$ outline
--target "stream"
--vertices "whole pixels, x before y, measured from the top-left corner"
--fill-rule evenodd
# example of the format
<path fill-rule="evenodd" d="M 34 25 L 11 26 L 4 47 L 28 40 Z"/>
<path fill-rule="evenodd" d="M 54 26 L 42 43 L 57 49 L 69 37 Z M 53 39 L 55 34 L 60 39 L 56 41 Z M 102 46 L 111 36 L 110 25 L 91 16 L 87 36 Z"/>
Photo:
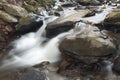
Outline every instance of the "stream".
<path fill-rule="evenodd" d="M 54 21 L 59 18 L 58 16 L 50 15 L 45 11 L 44 10 L 39 14 L 42 14 L 42 16 L 40 15 L 39 19 L 35 20 L 37 21 L 42 20 L 43 22 L 43 24 L 37 32 L 31 32 L 24 35 L 19 38 L 20 39 L 15 40 L 12 42 L 11 43 L 13 47 L 13 49 L 11 49 L 5 59 L 2 60 L 0 68 L 0 72 L 2 72 L 17 69 L 24 68 L 28 68 L 36 65 L 46 61 L 50 62 L 50 64 L 54 64 L 60 61 L 61 59 L 61 53 L 58 46 L 65 38 L 74 38 L 77 34 L 81 34 L 82 37 L 90 36 L 94 37 L 99 36 L 105 37 L 104 33 L 97 28 L 98 27 L 91 25 L 94 24 L 96 24 L 101 22 L 105 19 L 106 15 L 112 11 L 117 6 L 112 6 L 105 4 L 107 5 L 97 6 L 103 12 L 97 13 L 93 16 L 89 17 L 79 17 L 76 19 L 74 20 L 77 21 L 82 20 L 83 22 L 78 22 L 74 28 L 66 32 L 64 32 L 58 35 L 57 36 L 50 39 L 46 37 L 46 33 L 45 29 L 48 24 Z M 47 78 L 44 80 L 83 80 L 81 79 L 68 79 L 65 77 L 60 75 L 55 72 L 51 72 L 48 70 L 43 70 L 44 73 L 45 71 Z M 74 7 L 70 7 L 68 8 L 63 8 L 65 9 L 61 12 L 62 16 L 61 14 L 62 17 L 66 17 L 73 14 L 73 16 L 75 11 L 76 13 L 76 10 L 74 10 Z M 111 76 L 115 76 L 112 71 L 112 64 L 109 65 L 111 66 L 107 66 L 107 71 L 109 68 L 109 75 L 111 79 L 108 80 L 115 80 L 111 78 Z M 109 45 L 112 46 L 114 46 L 109 40 L 105 41 L 101 39 L 98 39 L 99 41 L 104 42 Z M 58 1 L 57 1 L 55 6 L 52 8 L 54 9 L 58 7 L 58 6 L 62 4 Z M 87 78 L 82 79 L 84 80 L 92 80 Z M 85 22 L 89 22 L 92 24 L 89 24 L 83 23 Z M 95 32 L 96 31 L 98 32 Z"/>

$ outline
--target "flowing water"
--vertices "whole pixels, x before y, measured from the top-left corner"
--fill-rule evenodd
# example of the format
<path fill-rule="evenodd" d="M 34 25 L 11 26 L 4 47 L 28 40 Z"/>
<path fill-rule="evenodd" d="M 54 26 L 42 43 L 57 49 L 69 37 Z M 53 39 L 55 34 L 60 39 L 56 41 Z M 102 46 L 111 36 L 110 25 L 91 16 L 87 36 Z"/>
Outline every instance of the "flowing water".
<path fill-rule="evenodd" d="M 11 50 L 9 54 L 10 54 L 11 58 L 9 58 L 3 61 L 3 65 L 0 68 L 0 70 L 12 69 L 17 68 L 24 67 L 35 66 L 33 65 L 38 64 L 45 61 L 50 61 L 48 62 L 53 63 L 59 60 L 60 58 L 60 53 L 58 49 L 58 46 L 62 38 L 63 38 L 70 33 L 67 32 L 65 33 L 63 33 L 52 39 L 46 43 L 45 44 L 41 44 L 46 40 L 44 37 L 40 36 L 36 37 L 36 33 L 30 33 L 23 36 L 19 39 L 14 42 L 14 49 Z M 43 29 L 44 26 L 44 24 L 42 28 L 39 29 Z M 42 30 L 37 30 L 40 31 Z M 39 33 L 38 31 L 37 34 Z M 42 35 L 41 33 L 40 35 Z"/>
<path fill-rule="evenodd" d="M 104 10 L 100 13 L 96 13 L 95 16 L 90 17 L 86 18 L 81 18 L 81 19 L 86 21 L 86 20 L 95 24 L 102 22 L 105 18 L 107 14 L 108 14 L 114 9 L 112 8 L 117 8 L 114 6 L 103 5 L 101 6 L 100 6 L 98 10 L 102 10 L 100 9 L 104 8 L 106 9 L 102 9 Z"/>
<path fill-rule="evenodd" d="M 13 48 L 9 53 L 8 55 L 9 57 L 2 61 L 2 63 L 0 67 L 0 71 L 8 70 L 10 69 L 30 67 L 45 61 L 50 61 L 48 62 L 53 63 L 59 61 L 60 59 L 61 54 L 58 48 L 59 44 L 66 36 L 70 37 L 74 37 L 77 33 L 81 33 L 81 34 L 85 33 L 85 35 L 91 34 L 89 31 L 93 29 L 93 32 L 95 28 L 94 28 L 91 26 L 84 28 L 85 27 L 81 25 L 86 25 L 82 23 L 79 23 L 80 28 L 78 30 L 78 27 L 74 27 L 76 28 L 68 32 L 62 33 L 55 37 L 50 40 L 49 40 L 44 36 L 45 32 L 45 28 L 49 22 L 45 20 L 45 17 L 50 18 L 51 16 L 46 15 L 44 16 L 43 17 L 43 26 L 35 33 L 29 33 L 24 35 L 20 38 L 12 42 L 13 46 Z M 113 7 L 109 7 L 109 6 L 104 9 L 102 13 L 96 14 L 95 16 L 87 18 L 79 18 L 84 20 L 93 21 L 95 23 L 97 23 L 104 20 L 105 16 L 111 11 Z M 57 73 L 52 73 L 46 72 L 46 73 L 49 78 L 49 80 L 64 80 L 64 78 L 59 75 L 55 74 Z M 98 35 L 102 35 L 99 32 L 101 31 L 98 31 L 98 33 L 94 33 L 92 32 L 94 36 Z M 112 47 L 114 45 L 108 42 L 110 41 L 107 41 Z M 110 72 L 111 68 L 110 66 L 106 66 L 110 69 L 109 70 Z M 67 13 L 72 10 L 68 9 L 70 10 L 65 12 L 66 13 Z M 50 19 L 52 22 L 54 19 L 53 20 Z M 44 12 L 43 14 L 45 14 Z M 90 36 L 92 35 L 88 35 Z M 54 78 L 53 76 L 54 74 Z M 103 36 L 104 38 L 104 35 Z"/>

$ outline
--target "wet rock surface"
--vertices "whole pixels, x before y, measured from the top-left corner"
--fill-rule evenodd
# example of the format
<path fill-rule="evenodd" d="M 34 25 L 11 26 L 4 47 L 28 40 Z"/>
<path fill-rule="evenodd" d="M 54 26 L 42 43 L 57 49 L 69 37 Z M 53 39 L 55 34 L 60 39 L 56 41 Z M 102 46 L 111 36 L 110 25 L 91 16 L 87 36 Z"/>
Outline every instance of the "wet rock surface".
<path fill-rule="evenodd" d="M 18 35 L 18 36 L 31 32 L 36 32 L 43 24 L 43 23 L 42 19 L 37 21 L 35 20 L 40 19 L 40 17 L 36 15 L 30 15 L 26 16 L 20 19 L 18 24 L 17 24 L 15 28 L 17 29 L 15 31 L 10 34 L 13 35 Z"/>
<path fill-rule="evenodd" d="M 38 69 L 20 69 L 22 70 L 13 71 L 9 71 L 4 74 L 5 75 L 0 76 L 0 79 L 3 80 L 46 80 L 46 76 L 44 72 L 43 72 Z"/>
<path fill-rule="evenodd" d="M 120 57 L 119 57 L 115 60 L 114 64 L 113 69 L 120 74 L 120 66 L 119 68 L 120 64 Z"/>
<path fill-rule="evenodd" d="M 79 76 L 82 80 L 82 77 L 86 75 L 86 79 L 88 75 L 90 80 L 97 80 L 102 79 L 102 80 L 106 79 L 108 80 L 113 79 L 111 80 L 116 80 L 116 77 L 113 75 L 112 70 L 112 66 L 114 70 L 119 71 L 119 57 L 116 61 L 115 59 L 116 59 L 119 55 L 119 51 L 115 46 L 116 44 L 119 45 L 119 42 L 120 38 L 116 35 L 113 33 L 109 34 L 107 33 L 103 35 L 99 34 L 95 35 L 97 31 L 93 30 L 94 31 L 96 32 L 94 33 L 93 37 L 91 32 L 86 35 L 88 36 L 85 36 L 84 31 L 82 34 L 82 32 L 75 35 L 69 36 L 61 42 L 60 46 L 59 47 L 61 52 L 63 56 L 63 58 L 60 65 L 59 71 L 58 71 L 59 73 L 68 77 L 75 77 Z M 106 41 L 101 42 L 100 38 Z M 115 60 L 115 63 L 114 65 L 111 61 L 114 61 Z M 116 43 L 114 43 L 114 38 L 115 40 Z M 110 43 L 107 43 L 105 42 L 109 42 L 110 39 Z M 112 43 L 114 45 L 109 45 Z M 108 36 L 106 39 L 105 36 Z M 91 36 L 88 35 L 90 34 Z M 91 74 L 91 78 L 90 76 Z M 103 43 L 105 44 L 102 44 Z M 113 76 L 110 76 L 111 75 Z"/>
<path fill-rule="evenodd" d="M 41 6 L 44 6 L 46 10 L 50 13 L 50 9 L 54 10 L 52 15 L 56 14 L 59 18 L 52 22 L 47 25 L 46 30 L 46 35 L 48 38 L 52 38 L 56 36 L 61 33 L 71 30 L 73 34 L 65 38 L 61 43 L 59 47 L 60 51 L 62 54 L 62 61 L 56 64 L 58 65 L 46 64 L 36 66 L 38 67 L 34 66 L 36 68 L 34 69 L 11 72 L 8 71 L 6 75 L 1 78 L 0 76 L 0 80 L 47 80 L 48 75 L 50 78 L 51 76 L 50 80 L 55 80 L 59 77 L 55 75 L 52 75 L 53 71 L 56 74 L 60 74 L 64 76 L 69 78 L 66 80 L 106 80 L 103 76 L 113 76 L 111 72 L 111 68 L 113 67 L 113 71 L 120 73 L 120 62 L 118 46 L 120 43 L 120 33 L 119 35 L 120 30 L 119 25 L 120 27 L 119 21 L 120 23 L 119 16 L 120 12 L 119 7 L 106 16 L 106 18 L 102 24 L 106 30 L 114 32 L 112 34 L 110 33 L 103 33 L 97 29 L 90 28 L 89 24 L 93 24 L 86 21 L 84 22 L 88 24 L 83 26 L 81 24 L 80 28 L 76 28 L 76 22 L 74 21 L 79 21 L 80 18 L 89 17 L 93 16 L 97 13 L 99 13 L 103 10 L 101 7 L 101 10 L 97 10 L 99 6 L 95 6 L 98 5 L 104 4 L 108 3 L 103 0 L 77 0 L 77 1 L 80 5 L 76 4 L 76 2 L 72 1 L 66 1 L 69 3 L 65 3 L 64 4 L 65 0 L 61 0 L 63 3 L 56 8 L 53 9 L 53 5 L 56 5 L 53 0 L 45 0 L 47 1 L 41 0 L 1 0 L 0 2 L 0 56 L 0 61 L 6 54 L 6 47 L 11 41 L 15 40 L 17 36 L 20 36 L 30 32 L 35 32 L 42 26 L 43 22 L 40 18 L 39 16 L 41 10 L 42 10 Z M 66 13 L 64 13 L 65 10 L 71 10 L 73 11 Z M 116 1 L 112 0 L 112 2 L 119 3 L 119 1 L 115 0 Z M 31 16 L 31 13 L 38 14 L 38 15 L 35 15 Z M 112 78 L 111 78 L 107 79 L 108 80 L 117 80 Z M 46 72 L 42 72 L 42 70 L 46 70 Z M 62 78 L 58 79 L 61 80 L 65 80 Z M 72 6 L 75 9 L 71 9 Z M 80 30 L 84 30 L 80 32 L 79 33 Z M 85 28 L 86 29 L 81 29 L 81 28 Z M 112 62 L 113 60 L 114 64 Z M 51 5 L 52 2 L 52 7 Z M 105 9 L 105 4 L 104 7 Z M 117 59 L 115 58 L 118 57 Z M 50 71 L 52 72 L 47 72 Z"/>
<path fill-rule="evenodd" d="M 56 19 L 55 21 L 51 22 L 50 25 L 61 23 L 63 23 L 67 21 L 76 21 L 80 19 L 78 18 L 80 18 L 91 12 L 90 10 L 86 9 L 84 10 L 76 10 L 78 11 L 73 10 L 73 12 L 71 12 L 68 16 L 67 14 L 62 16 L 61 17 Z M 48 25 L 49 25 L 49 24 L 48 24 Z"/>
<path fill-rule="evenodd" d="M 99 60 L 99 57 L 104 57 L 108 55 L 113 54 L 115 53 L 115 49 L 111 47 L 103 45 L 102 47 L 96 47 L 98 48 L 94 47 L 91 47 L 92 44 L 88 44 L 90 43 L 85 39 L 82 39 L 78 38 L 80 39 L 70 40 L 65 40 L 61 43 L 60 48 L 61 52 L 70 56 L 76 59 L 82 60 L 81 59 L 82 56 L 83 58 L 83 62 L 86 56 L 87 57 L 89 58 L 87 59 L 92 61 L 91 57 L 92 58 L 94 59 L 94 56 L 97 60 L 97 56 Z M 79 45 L 85 46 L 81 48 Z"/>
<path fill-rule="evenodd" d="M 46 75 L 42 72 L 38 70 L 32 70 L 28 71 L 27 73 L 25 73 L 18 78 L 18 80 L 46 80 Z"/>
<path fill-rule="evenodd" d="M 104 80 L 106 77 L 111 71 L 110 69 L 105 69 L 108 67 L 112 65 L 111 62 L 104 60 L 99 61 L 95 63 L 90 64 L 86 64 L 82 62 L 76 61 L 75 63 L 74 59 L 72 59 L 68 56 L 64 56 L 61 64 L 60 65 L 60 69 L 59 67 L 58 73 L 59 73 L 70 78 L 75 78 L 80 77 L 80 79 L 84 80 L 83 77 L 86 77 L 86 78 L 85 80 L 88 78 L 87 77 L 90 78 L 92 80 L 99 80 L 103 79 Z"/>
<path fill-rule="evenodd" d="M 77 0 L 78 3 L 85 6 L 92 5 L 100 5 L 100 2 L 97 0 Z"/>
<path fill-rule="evenodd" d="M 119 7 L 115 9 L 113 11 L 107 15 L 104 21 L 104 25 L 105 29 L 106 29 L 115 33 L 120 33 L 120 15 L 119 17 L 120 12 L 120 8 Z"/>
<path fill-rule="evenodd" d="M 75 37 L 74 35 L 73 38 L 71 36 L 71 40 L 69 37 L 63 40 L 60 45 L 59 47 L 61 52 L 65 55 L 67 55 L 73 58 L 84 61 L 88 61 L 89 64 L 93 59 L 93 61 L 97 59 L 104 58 L 112 54 L 115 54 L 116 52 L 116 51 L 114 43 L 109 39 L 111 38 L 108 38 L 104 39 L 105 36 L 100 33 L 101 34 L 97 34 L 99 33 L 99 30 L 98 33 L 97 32 L 97 30 L 92 37 L 92 33 L 88 33 L 87 35 L 88 36 L 84 35 L 84 31 L 82 36 L 82 33 L 78 33 Z M 100 41 L 103 40 L 103 42 Z M 91 36 L 88 35 L 90 34 Z M 95 35 L 96 37 L 93 36 Z"/>
<path fill-rule="evenodd" d="M 74 28 L 75 25 L 74 22 L 70 21 L 66 21 L 68 22 L 60 23 L 61 24 L 48 25 L 46 28 L 46 35 L 49 39 L 50 38 L 54 37 L 61 33 L 68 31 L 73 28 Z"/>

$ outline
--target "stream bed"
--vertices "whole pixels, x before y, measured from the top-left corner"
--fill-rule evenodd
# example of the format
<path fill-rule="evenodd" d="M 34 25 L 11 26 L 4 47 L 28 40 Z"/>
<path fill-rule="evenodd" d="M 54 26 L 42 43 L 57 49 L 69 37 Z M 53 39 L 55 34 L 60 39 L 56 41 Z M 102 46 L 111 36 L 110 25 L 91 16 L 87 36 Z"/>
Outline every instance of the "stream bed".
<path fill-rule="evenodd" d="M 6 20 L 8 25 L 13 26 L 10 30 L 6 35 L 5 40 L 0 37 L 1 42 L 6 44 L 1 49 L 0 64 L 0 80 L 120 80 L 119 72 L 120 74 L 120 59 L 119 55 L 120 51 L 120 27 L 119 21 L 120 23 L 119 10 L 120 10 L 119 1 L 114 2 L 108 1 L 109 2 L 104 1 L 103 3 L 93 2 L 84 3 L 78 0 L 78 2 L 73 0 L 57 0 L 51 5 L 46 5 L 44 9 L 39 7 L 37 13 L 30 13 L 24 17 L 23 15 L 24 13 L 27 14 L 27 11 L 22 8 L 19 9 L 24 12 L 19 15 L 19 11 L 15 14 L 8 12 L 9 14 L 1 11 L 0 16 L 3 15 L 10 17 L 10 19 L 0 17 L 1 19 Z M 4 3 L 4 5 L 0 4 L 0 6 L 2 5 L 3 10 L 10 6 L 13 10 L 17 9 L 16 3 L 12 4 L 8 4 Z M 24 5 L 29 5 L 28 2 L 24 2 Z M 13 18 L 8 15 L 14 16 Z M 112 13 L 114 15 L 108 15 Z M 18 17 L 18 21 L 20 22 L 16 22 Z"/>

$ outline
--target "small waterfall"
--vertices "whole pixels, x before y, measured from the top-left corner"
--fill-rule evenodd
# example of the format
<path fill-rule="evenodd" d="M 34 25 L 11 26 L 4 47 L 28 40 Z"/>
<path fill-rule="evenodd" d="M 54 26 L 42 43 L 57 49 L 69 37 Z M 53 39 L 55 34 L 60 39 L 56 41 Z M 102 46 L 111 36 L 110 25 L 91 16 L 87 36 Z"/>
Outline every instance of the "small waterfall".
<path fill-rule="evenodd" d="M 110 13 L 113 9 L 113 8 L 117 8 L 116 7 L 105 5 L 101 5 L 103 6 L 100 6 L 98 10 L 100 9 L 100 10 L 105 7 L 105 9 L 102 9 L 104 10 L 100 13 L 96 13 L 96 15 L 91 17 L 81 18 L 83 20 L 88 21 L 93 23 L 97 23 L 96 24 L 101 22 L 105 19 L 106 15 Z"/>
<path fill-rule="evenodd" d="M 46 41 L 46 37 L 42 35 L 46 34 L 45 33 L 45 28 L 49 22 L 53 21 L 57 18 L 53 16 L 50 17 L 47 13 L 47 12 L 43 10 L 43 11 L 39 14 L 43 16 L 39 16 L 39 18 L 35 21 L 43 20 L 43 24 L 41 28 L 35 33 L 29 33 L 24 35 L 20 38 L 12 42 L 13 46 L 13 49 L 9 52 L 8 57 L 7 59 L 6 57 L 6 59 L 2 61 L 2 65 L 0 66 L 0 70 L 7 70 L 17 68 L 33 66 L 33 65 L 38 64 L 44 61 L 54 62 L 58 61 L 60 57 L 60 53 L 58 49 L 59 42 L 61 41 L 60 39 L 65 37 L 68 33 L 65 33 L 61 34 L 47 42 L 47 43 L 43 45 L 42 43 L 45 41 Z"/>
<path fill-rule="evenodd" d="M 43 26 L 36 32 L 35 37 L 39 37 L 37 36 L 41 37 L 45 32 L 45 29 L 47 25 L 43 19 Z"/>
<path fill-rule="evenodd" d="M 34 33 L 30 33 L 23 36 L 19 39 L 14 42 L 14 47 L 10 52 L 11 56 L 10 54 L 11 57 L 3 61 L 3 63 L 1 67 L 0 66 L 0 70 L 7 70 L 16 68 L 27 67 L 34 66 L 32 65 L 38 64 L 44 61 L 55 62 L 59 60 L 60 58 L 60 53 L 58 49 L 59 42 L 67 35 L 69 34 L 69 32 L 63 33 L 52 39 L 45 44 L 44 45 L 40 44 L 43 43 L 45 40 L 43 36 L 42 38 L 42 36 L 45 26 L 43 25 L 38 32 Z M 43 32 L 40 32 L 41 31 Z"/>
<path fill-rule="evenodd" d="M 13 41 L 13 48 L 9 53 L 9 57 L 4 60 L 3 61 L 1 66 L 0 67 L 0 71 L 9 70 L 11 69 L 22 68 L 30 67 L 45 61 L 50 61 L 48 62 L 53 63 L 59 61 L 60 59 L 61 54 L 58 48 L 59 45 L 62 40 L 67 37 L 68 38 L 74 38 L 77 34 L 81 34 L 80 37 L 101 37 L 99 36 L 103 37 L 103 38 L 97 38 L 98 41 L 105 43 L 111 46 L 114 46 L 109 39 L 107 40 L 104 39 L 105 35 L 103 35 L 97 27 L 88 25 L 88 24 L 81 23 L 81 22 L 77 24 L 75 28 L 68 32 L 62 33 L 48 41 L 49 42 L 43 43 L 47 40 L 45 36 L 43 36 L 45 33 L 45 28 L 49 22 L 50 22 L 54 21 L 57 17 L 48 16 L 48 14 L 45 14 L 47 13 L 43 11 L 43 12 L 39 14 L 44 15 L 35 21 L 39 21 L 39 19 L 42 19 L 43 21 L 43 26 L 35 33 L 29 33 L 23 36 L 17 40 Z M 104 10 L 103 13 L 98 14 L 92 17 L 85 18 L 81 18 L 79 19 L 90 21 L 94 23 L 98 23 L 104 19 L 105 17 L 112 9 L 110 6 L 109 8 Z M 51 80 L 63 80 L 65 79 L 61 76 L 54 73 L 47 72 L 46 74 L 49 78 Z M 107 68 L 108 72 L 108 75 L 112 76 L 112 66 L 110 65 L 104 67 Z M 66 10 L 63 15 L 67 16 L 73 12 L 74 11 L 76 11 L 72 9 Z M 48 19 L 49 18 L 51 19 Z"/>

